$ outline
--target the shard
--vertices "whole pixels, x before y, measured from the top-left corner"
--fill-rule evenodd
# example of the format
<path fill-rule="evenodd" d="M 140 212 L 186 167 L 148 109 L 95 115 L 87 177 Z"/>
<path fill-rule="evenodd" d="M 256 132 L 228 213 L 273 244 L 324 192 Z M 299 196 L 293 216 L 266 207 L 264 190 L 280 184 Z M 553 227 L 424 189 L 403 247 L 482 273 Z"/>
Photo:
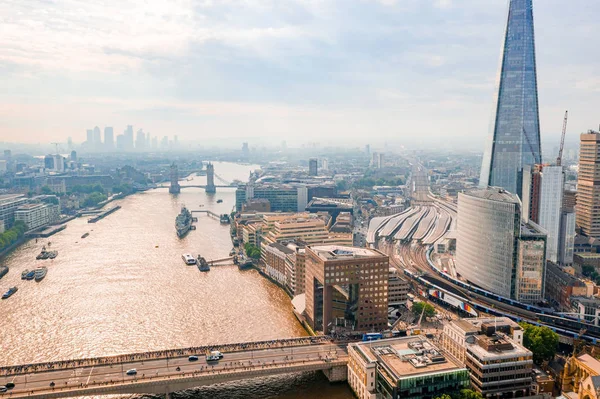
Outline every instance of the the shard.
<path fill-rule="evenodd" d="M 480 187 L 496 186 L 521 196 L 522 174 L 523 166 L 541 163 L 541 155 L 535 46 L 532 0 L 510 0 L 496 95 L 490 131 L 483 158 L 480 180 Z"/>

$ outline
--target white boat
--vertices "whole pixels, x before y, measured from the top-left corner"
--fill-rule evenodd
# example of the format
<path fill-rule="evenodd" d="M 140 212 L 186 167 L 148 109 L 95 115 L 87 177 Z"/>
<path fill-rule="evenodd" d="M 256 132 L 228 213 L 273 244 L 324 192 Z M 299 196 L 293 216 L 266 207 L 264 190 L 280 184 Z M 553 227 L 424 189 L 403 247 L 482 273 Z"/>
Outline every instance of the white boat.
<path fill-rule="evenodd" d="M 187 265 L 195 265 L 197 261 L 196 260 L 191 254 L 184 254 L 183 253 L 182 258 Z"/>

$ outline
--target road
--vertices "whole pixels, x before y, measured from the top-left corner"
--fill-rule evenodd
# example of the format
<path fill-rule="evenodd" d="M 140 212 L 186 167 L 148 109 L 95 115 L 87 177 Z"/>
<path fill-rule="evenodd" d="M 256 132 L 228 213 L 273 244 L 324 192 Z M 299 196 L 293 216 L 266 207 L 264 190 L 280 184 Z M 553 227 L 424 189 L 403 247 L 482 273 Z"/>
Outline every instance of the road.
<path fill-rule="evenodd" d="M 5 397 L 25 396 L 31 393 L 37 394 L 52 390 L 84 388 L 94 386 L 106 386 L 151 380 L 172 378 L 176 376 L 186 376 L 208 374 L 274 367 L 278 365 L 298 364 L 346 358 L 348 353 L 345 345 L 323 344 L 298 347 L 289 347 L 241 352 L 225 353 L 223 359 L 217 362 L 206 362 L 204 354 L 198 354 L 198 361 L 189 361 L 187 356 L 165 359 L 134 361 L 118 364 L 89 366 L 72 369 L 66 369 L 0 377 L 0 386 L 12 381 L 16 387 L 6 393 L 0 393 L 0 398 Z M 128 369 L 137 369 L 137 375 L 126 375 Z M 53 382 L 55 387 L 50 387 Z"/>

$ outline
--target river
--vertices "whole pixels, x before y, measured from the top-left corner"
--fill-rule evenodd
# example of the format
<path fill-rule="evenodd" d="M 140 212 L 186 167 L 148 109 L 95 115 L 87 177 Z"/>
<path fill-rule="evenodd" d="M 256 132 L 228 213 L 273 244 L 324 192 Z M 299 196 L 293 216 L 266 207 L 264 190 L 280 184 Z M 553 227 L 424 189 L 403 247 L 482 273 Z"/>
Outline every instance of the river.
<path fill-rule="evenodd" d="M 47 239 L 31 240 L 8 255 L 3 261 L 11 270 L 0 282 L 0 292 L 15 284 L 19 289 L 11 298 L 0 302 L 0 365 L 25 363 L 202 345 L 293 337 L 307 335 L 293 314 L 289 298 L 281 289 L 262 277 L 255 270 L 239 271 L 235 266 L 214 266 L 209 273 L 202 273 L 194 266 L 186 266 L 180 257 L 184 253 L 200 254 L 207 259 L 225 258 L 232 249 L 228 227 L 203 214 L 198 214 L 197 228 L 178 240 L 174 226 L 175 217 L 184 203 L 189 209 L 210 210 L 216 213 L 229 213 L 235 203 L 235 188 L 218 188 L 216 194 L 208 195 L 201 188 L 186 188 L 178 195 L 171 195 L 165 187 L 133 195 L 115 202 L 121 209 L 94 224 L 87 223 L 87 217 L 68 222 L 66 229 Z M 272 377 L 186 391 L 184 396 L 192 398 L 322 398 L 345 399 L 354 397 L 346 384 L 330 384 L 318 372 Z M 225 180 L 245 180 L 256 166 L 215 163 L 215 172 Z M 48 265 L 48 275 L 40 283 L 20 280 L 21 271 L 39 266 Z M 59 253 L 57 259 L 40 261 L 34 258 L 48 241 Z M 189 181 L 182 181 L 181 185 L 205 184 L 206 177 L 195 176 Z"/>

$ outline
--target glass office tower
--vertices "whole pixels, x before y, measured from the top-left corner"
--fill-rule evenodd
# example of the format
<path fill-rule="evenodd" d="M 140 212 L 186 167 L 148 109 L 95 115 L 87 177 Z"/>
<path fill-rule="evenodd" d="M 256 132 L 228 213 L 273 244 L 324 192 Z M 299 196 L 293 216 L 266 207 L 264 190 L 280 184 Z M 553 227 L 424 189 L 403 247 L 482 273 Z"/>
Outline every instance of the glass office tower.
<path fill-rule="evenodd" d="M 491 130 L 485 149 L 480 178 L 480 186 L 496 186 L 521 196 L 523 166 L 541 163 L 541 153 L 535 51 L 534 29 L 532 5 L 532 0 L 510 0 L 508 17 L 504 41 L 502 59 L 498 80 L 496 102 L 493 113 Z"/>

